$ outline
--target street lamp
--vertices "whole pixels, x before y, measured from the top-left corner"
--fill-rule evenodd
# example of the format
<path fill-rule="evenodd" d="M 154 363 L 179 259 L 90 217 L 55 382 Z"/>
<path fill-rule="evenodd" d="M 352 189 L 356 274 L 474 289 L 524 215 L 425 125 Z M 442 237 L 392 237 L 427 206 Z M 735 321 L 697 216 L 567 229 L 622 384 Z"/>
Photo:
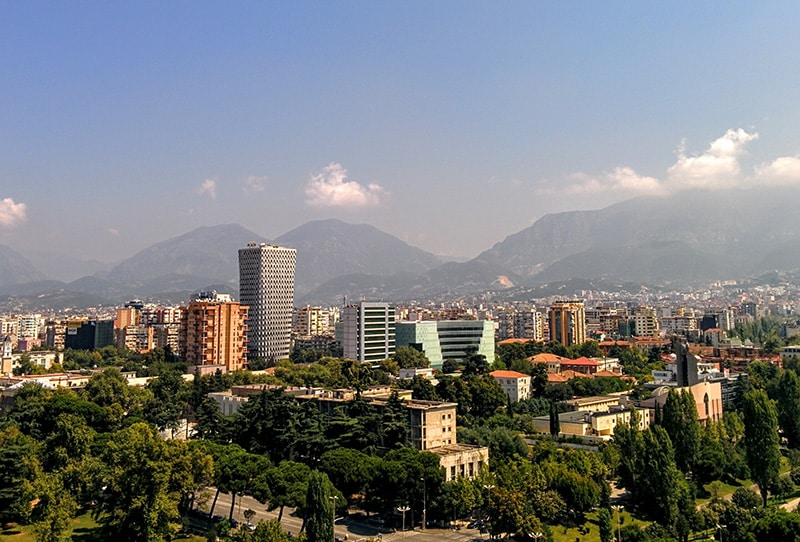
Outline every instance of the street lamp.
<path fill-rule="evenodd" d="M 491 510 L 491 493 L 492 491 L 495 487 L 495 485 L 488 484 L 483 486 L 487 491 L 488 496 L 488 500 L 487 519 L 489 524 L 491 524 L 490 514 Z M 490 530 L 490 538 L 492 537 L 491 532 Z"/>
<path fill-rule="evenodd" d="M 723 531 L 727 526 L 728 525 L 721 524 L 717 524 L 716 526 L 719 532 L 719 538 L 720 542 L 722 542 L 723 538 L 723 534 L 722 536 Z"/>
<path fill-rule="evenodd" d="M 333 542 L 334 542 L 336 541 L 335 530 L 336 504 L 338 497 L 339 496 L 333 495 L 335 496 L 330 496 L 329 499 L 333 502 L 332 517 L 332 538 Z"/>
<path fill-rule="evenodd" d="M 405 524 L 405 513 L 411 509 L 408 505 L 404 505 L 406 506 L 397 507 L 397 510 L 402 513 L 402 528 L 403 534 L 402 538 L 404 539 L 405 537 L 405 533 L 406 529 Z"/>
<path fill-rule="evenodd" d="M 420 481 L 423 481 L 423 502 L 422 517 L 422 530 L 426 530 L 426 480 L 423 476 Z"/>
<path fill-rule="evenodd" d="M 621 533 L 621 511 L 625 508 L 621 505 L 612 505 L 612 508 L 617 511 L 618 521 L 618 536 L 617 538 L 618 542 L 622 542 Z"/>

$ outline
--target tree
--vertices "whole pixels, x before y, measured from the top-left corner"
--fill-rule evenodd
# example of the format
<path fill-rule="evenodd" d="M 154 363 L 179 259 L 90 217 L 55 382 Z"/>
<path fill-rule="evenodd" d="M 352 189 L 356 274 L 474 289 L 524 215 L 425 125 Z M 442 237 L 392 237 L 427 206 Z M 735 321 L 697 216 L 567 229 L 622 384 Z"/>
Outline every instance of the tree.
<path fill-rule="evenodd" d="M 85 397 L 90 401 L 104 407 L 109 407 L 115 404 L 119 405 L 126 410 L 130 407 L 131 393 L 130 388 L 125 378 L 119 370 L 114 367 L 110 367 L 90 378 L 83 391 Z"/>
<path fill-rule="evenodd" d="M 549 411 L 550 425 L 550 435 L 555 439 L 560 432 L 560 421 L 559 417 L 558 406 L 556 402 L 551 402 Z"/>
<path fill-rule="evenodd" d="M 611 542 L 614 537 L 614 530 L 610 510 L 604 507 L 599 509 L 598 516 L 598 525 L 601 542 Z"/>
<path fill-rule="evenodd" d="M 312 471 L 305 464 L 291 461 L 283 461 L 277 467 L 269 469 L 256 477 L 252 488 L 254 497 L 261 503 L 268 503 L 268 510 L 280 509 L 278 519 L 282 519 L 285 507 L 301 508 L 304 506 L 308 487 L 308 482 Z"/>
<path fill-rule="evenodd" d="M 800 447 L 800 379 L 795 371 L 791 370 L 785 370 L 780 376 L 778 384 L 777 404 L 778 420 L 783 433 L 787 440 L 787 444 L 790 449 L 794 449 Z"/>
<path fill-rule="evenodd" d="M 59 542 L 69 540 L 70 522 L 77 509 L 77 504 L 71 494 L 64 488 L 58 475 L 54 474 L 44 474 L 38 482 L 38 496 L 33 513 L 35 523 L 34 527 L 35 541 L 40 542 Z"/>
<path fill-rule="evenodd" d="M 672 444 L 666 431 L 660 426 L 653 426 L 642 433 L 642 459 L 637 477 L 637 495 L 639 501 L 648 503 L 648 514 L 657 522 L 671 529 L 675 527 L 679 514 L 679 504 L 681 500 L 683 491 L 688 491 L 685 480 L 676 466 Z"/>
<path fill-rule="evenodd" d="M 378 470 L 379 460 L 358 450 L 343 448 L 336 448 L 322 455 L 320 463 L 320 470 L 326 473 L 334 486 L 341 490 L 351 505 L 355 496 L 362 494 L 366 488 L 374 479 Z"/>
<path fill-rule="evenodd" d="M 745 429 L 744 440 L 747 462 L 753 480 L 758 485 L 765 508 L 769 489 L 779 474 L 780 460 L 779 438 L 777 428 L 777 416 L 774 405 L 763 390 L 753 389 L 745 395 L 743 416 Z"/>
<path fill-rule="evenodd" d="M 669 436 L 674 448 L 676 464 L 684 474 L 690 474 L 695 468 L 700 447 L 700 428 L 694 399 L 692 394 L 684 390 L 679 393 L 674 390 L 670 390 L 662 412 L 661 424 Z"/>
<path fill-rule="evenodd" d="M 403 369 L 408 368 L 426 368 L 430 367 L 430 362 L 423 352 L 408 346 L 402 346 L 397 348 L 393 357 L 399 368 Z"/>
<path fill-rule="evenodd" d="M 310 541 L 325 541 L 333 539 L 333 522 L 334 504 L 332 500 L 331 485 L 327 475 L 314 470 L 309 476 L 304 518 L 306 526 L 306 532 Z"/>
<path fill-rule="evenodd" d="M 179 528 L 178 504 L 184 496 L 190 493 L 195 485 L 190 456 L 185 441 L 163 441 L 156 432 L 144 423 L 138 423 L 119 431 L 107 442 L 103 456 L 107 469 L 107 484 L 95 512 L 102 529 L 104 539 L 135 542 L 158 541 L 172 536 Z"/>

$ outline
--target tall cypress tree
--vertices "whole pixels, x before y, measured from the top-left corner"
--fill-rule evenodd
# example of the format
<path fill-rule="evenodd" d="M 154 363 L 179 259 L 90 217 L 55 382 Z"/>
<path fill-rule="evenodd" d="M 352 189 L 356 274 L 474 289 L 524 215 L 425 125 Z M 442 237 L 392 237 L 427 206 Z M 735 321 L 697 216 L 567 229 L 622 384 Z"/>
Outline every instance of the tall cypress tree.
<path fill-rule="evenodd" d="M 700 443 L 701 433 L 694 398 L 692 394 L 686 391 L 677 392 L 671 389 L 661 415 L 661 424 L 666 431 L 673 445 L 676 465 L 685 474 L 691 473 L 695 469 Z"/>
<path fill-rule="evenodd" d="M 744 443 L 748 467 L 750 468 L 752 480 L 758 485 L 765 508 L 766 507 L 769 488 L 779 475 L 780 459 L 779 438 L 777 428 L 777 416 L 775 406 L 763 390 L 753 389 L 744 395 L 744 422 L 745 428 Z"/>
<path fill-rule="evenodd" d="M 333 520 L 334 506 L 330 489 L 331 484 L 326 474 L 315 470 L 311 472 L 308 481 L 305 510 L 306 532 L 309 541 L 324 541 L 333 540 Z"/>
<path fill-rule="evenodd" d="M 555 439 L 560 432 L 560 422 L 557 403 L 553 400 L 550 405 L 550 409 L 549 413 L 550 419 L 550 432 L 552 437 Z"/>
<path fill-rule="evenodd" d="M 787 440 L 788 447 L 792 449 L 800 447 L 800 379 L 794 370 L 785 370 L 781 376 L 779 382 L 777 400 L 778 420 L 783 433 Z"/>

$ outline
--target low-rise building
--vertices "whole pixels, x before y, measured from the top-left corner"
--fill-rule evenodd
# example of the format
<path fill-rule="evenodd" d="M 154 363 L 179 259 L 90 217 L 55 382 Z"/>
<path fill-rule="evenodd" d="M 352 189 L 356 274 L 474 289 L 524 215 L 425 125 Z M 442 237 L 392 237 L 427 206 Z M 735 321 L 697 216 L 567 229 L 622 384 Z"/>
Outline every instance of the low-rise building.
<path fill-rule="evenodd" d="M 508 370 L 498 370 L 490 373 L 493 378 L 500 384 L 506 394 L 512 402 L 516 402 L 529 399 L 531 395 L 531 376 L 526 374 Z"/>

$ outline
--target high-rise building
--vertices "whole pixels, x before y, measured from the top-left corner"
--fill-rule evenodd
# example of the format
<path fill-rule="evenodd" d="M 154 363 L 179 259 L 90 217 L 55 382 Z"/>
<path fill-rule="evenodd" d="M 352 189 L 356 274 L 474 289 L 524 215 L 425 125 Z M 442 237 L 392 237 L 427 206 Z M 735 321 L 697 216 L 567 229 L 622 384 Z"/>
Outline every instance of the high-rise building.
<path fill-rule="evenodd" d="M 239 249 L 240 302 L 249 307 L 247 343 L 248 360 L 263 359 L 275 361 L 288 358 L 290 352 L 295 278 L 296 250 L 262 243 L 249 243 L 246 248 Z"/>
<path fill-rule="evenodd" d="M 211 371 L 223 365 L 228 372 L 243 369 L 245 364 L 245 335 L 248 308 L 238 303 L 205 299 L 199 299 L 189 304 L 182 313 L 182 320 L 180 330 L 180 355 L 190 368 L 190 372 L 195 368 L 203 372 L 205 367 Z"/>
<path fill-rule="evenodd" d="M 575 344 L 580 344 L 586 341 L 586 321 L 584 303 L 581 301 L 561 301 L 555 303 L 549 309 L 549 320 L 550 340 L 559 342 L 565 346 L 569 346 Z"/>
<path fill-rule="evenodd" d="M 363 302 L 344 307 L 341 313 L 341 321 L 338 327 L 341 331 L 340 339 L 344 357 L 359 361 L 378 362 L 393 356 L 395 352 L 395 337 L 396 320 L 395 307 L 383 302 Z"/>

